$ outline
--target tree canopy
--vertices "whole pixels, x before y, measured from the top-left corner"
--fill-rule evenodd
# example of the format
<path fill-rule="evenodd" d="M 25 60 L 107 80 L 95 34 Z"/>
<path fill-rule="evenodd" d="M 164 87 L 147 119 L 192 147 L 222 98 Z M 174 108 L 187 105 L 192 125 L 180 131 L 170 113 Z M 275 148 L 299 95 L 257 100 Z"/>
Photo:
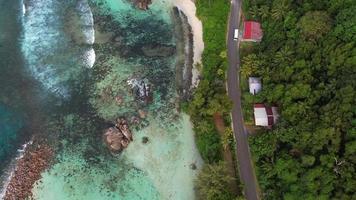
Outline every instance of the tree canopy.
<path fill-rule="evenodd" d="M 244 105 L 256 102 L 264 102 L 279 105 L 280 121 L 272 131 L 262 130 L 257 136 L 250 138 L 252 154 L 256 163 L 258 180 L 263 194 L 263 199 L 356 199 L 356 161 L 355 157 L 356 149 L 356 122 L 355 118 L 356 112 L 355 102 L 356 72 L 356 1 L 349 0 L 309 0 L 301 1 L 279 0 L 267 1 L 251 0 L 244 3 L 245 18 L 261 21 L 264 33 L 264 37 L 261 43 L 254 45 L 253 50 L 246 55 L 242 56 L 242 69 L 250 65 L 249 58 L 254 57 L 253 63 L 259 63 L 260 67 L 249 69 L 262 78 L 263 89 L 258 95 L 251 98 L 246 87 L 243 101 Z M 255 15 L 250 14 L 253 9 L 261 10 Z"/>
<path fill-rule="evenodd" d="M 199 173 L 196 185 L 197 190 L 199 199 L 204 200 L 230 200 L 234 199 L 233 195 L 229 192 L 229 182 L 235 178 L 229 176 L 225 164 L 220 162 L 221 163 L 209 164 L 205 165 L 200 173 Z"/>
<path fill-rule="evenodd" d="M 301 29 L 301 33 L 304 37 L 313 39 L 317 39 L 321 37 L 325 34 L 329 32 L 331 28 L 331 25 L 332 21 L 327 12 L 323 11 L 310 11 L 305 14 L 305 15 L 301 17 L 298 23 L 298 27 Z"/>

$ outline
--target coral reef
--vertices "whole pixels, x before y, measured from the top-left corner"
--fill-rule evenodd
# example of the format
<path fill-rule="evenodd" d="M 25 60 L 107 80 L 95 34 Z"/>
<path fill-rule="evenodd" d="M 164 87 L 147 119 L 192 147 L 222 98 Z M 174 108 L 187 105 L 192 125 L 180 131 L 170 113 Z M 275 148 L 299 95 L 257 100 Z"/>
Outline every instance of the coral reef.
<path fill-rule="evenodd" d="M 49 167 L 51 160 L 53 156 L 53 152 L 52 148 L 45 144 L 36 144 L 30 147 L 25 153 L 23 157 L 18 161 L 17 167 L 6 189 L 6 193 L 4 199 L 4 200 L 25 199 L 32 197 L 32 188 L 36 181 L 41 178 L 41 173 Z"/>

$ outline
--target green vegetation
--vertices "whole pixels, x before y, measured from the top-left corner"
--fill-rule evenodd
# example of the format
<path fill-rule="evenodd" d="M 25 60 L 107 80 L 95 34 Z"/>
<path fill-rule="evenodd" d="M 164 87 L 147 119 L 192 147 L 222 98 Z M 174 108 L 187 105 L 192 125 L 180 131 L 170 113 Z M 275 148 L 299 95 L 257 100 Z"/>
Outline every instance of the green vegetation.
<path fill-rule="evenodd" d="M 227 68 L 226 49 L 226 34 L 227 22 L 230 5 L 229 0 L 197 0 L 196 3 L 198 16 L 202 22 L 203 26 L 205 49 L 202 57 L 201 78 L 199 85 L 194 92 L 193 98 L 188 102 L 184 102 L 184 109 L 190 114 L 196 135 L 196 140 L 198 148 L 206 164 L 204 168 L 199 175 L 197 182 L 197 190 L 198 198 L 202 199 L 225 200 L 235 199 L 238 188 L 232 188 L 231 181 L 235 180 L 237 182 L 239 179 L 228 174 L 227 164 L 221 164 L 223 148 L 233 148 L 231 141 L 233 137 L 230 129 L 227 128 L 223 137 L 217 132 L 214 122 L 213 115 L 217 113 L 222 115 L 226 124 L 229 124 L 229 115 L 231 108 L 231 102 L 227 96 L 225 85 L 226 78 L 225 73 Z"/>
<path fill-rule="evenodd" d="M 229 1 L 224 1 L 198 0 L 196 3 L 198 16 L 202 21 L 203 25 L 205 49 L 202 58 L 202 78 L 197 88 L 194 93 L 194 97 L 189 103 L 186 109 L 190 115 L 194 124 L 197 142 L 198 147 L 203 158 L 206 162 L 211 163 L 217 162 L 222 159 L 221 154 L 222 145 L 218 134 L 215 128 L 212 115 L 216 112 L 219 112 L 225 114 L 229 113 L 231 104 L 226 94 L 225 83 L 225 75 L 224 71 L 227 69 L 226 50 L 226 33 L 227 21 L 229 10 Z"/>
<path fill-rule="evenodd" d="M 356 199 L 356 118 L 355 96 L 356 80 L 356 14 L 356 0 L 309 0 L 301 1 L 279 0 L 268 1 L 256 0 L 244 1 L 245 18 L 261 21 L 264 32 L 263 42 L 254 46 L 251 52 L 242 57 L 242 76 L 255 75 L 263 78 L 263 91 L 254 97 L 244 93 L 244 105 L 256 102 L 278 103 L 281 115 L 280 121 L 273 131 L 261 131 L 258 136 L 251 138 L 251 149 L 256 163 L 258 180 L 263 194 L 263 199 Z"/>
<path fill-rule="evenodd" d="M 200 173 L 199 172 L 198 178 L 196 183 L 196 187 L 198 192 L 199 199 L 204 200 L 229 200 L 234 199 L 234 196 L 230 193 L 228 189 L 229 187 L 229 183 L 233 178 L 229 176 L 224 163 L 216 163 L 214 164 L 209 164 L 205 165 Z"/>

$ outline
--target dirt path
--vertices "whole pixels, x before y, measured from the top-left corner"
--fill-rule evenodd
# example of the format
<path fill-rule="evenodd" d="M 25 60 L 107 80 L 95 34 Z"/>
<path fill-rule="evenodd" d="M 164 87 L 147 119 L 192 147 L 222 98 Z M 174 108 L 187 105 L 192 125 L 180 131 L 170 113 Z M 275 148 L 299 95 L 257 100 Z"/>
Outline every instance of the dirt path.
<path fill-rule="evenodd" d="M 231 177 L 237 178 L 236 168 L 235 163 L 233 159 L 233 155 L 231 150 L 229 147 L 225 148 L 224 146 L 223 151 L 223 157 L 226 164 L 226 166 Z M 220 135 L 221 138 L 224 137 L 225 131 L 225 125 L 221 114 L 219 113 L 215 113 L 213 116 L 215 126 Z M 230 183 L 230 191 L 237 195 L 239 193 L 239 189 L 236 180 L 232 180 Z"/>

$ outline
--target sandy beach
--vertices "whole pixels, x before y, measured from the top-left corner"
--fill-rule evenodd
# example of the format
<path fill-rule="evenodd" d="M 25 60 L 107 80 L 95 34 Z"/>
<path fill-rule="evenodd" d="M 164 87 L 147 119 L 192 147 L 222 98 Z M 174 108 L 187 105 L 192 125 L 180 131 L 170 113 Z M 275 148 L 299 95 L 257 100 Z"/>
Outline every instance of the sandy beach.
<path fill-rule="evenodd" d="M 173 199 L 177 200 L 182 199 L 187 199 L 191 200 L 195 199 L 194 186 L 194 178 L 202 167 L 203 165 L 203 161 L 196 147 L 195 142 L 193 128 L 189 116 L 185 114 L 181 114 L 177 127 L 170 130 L 164 129 L 159 126 L 159 122 L 153 118 L 151 125 L 135 134 L 134 141 L 125 152 L 124 156 L 137 167 L 144 169 L 147 174 L 153 182 L 160 194 L 160 199 Z M 140 142 L 142 137 L 147 137 L 150 139 L 147 145 Z"/>

